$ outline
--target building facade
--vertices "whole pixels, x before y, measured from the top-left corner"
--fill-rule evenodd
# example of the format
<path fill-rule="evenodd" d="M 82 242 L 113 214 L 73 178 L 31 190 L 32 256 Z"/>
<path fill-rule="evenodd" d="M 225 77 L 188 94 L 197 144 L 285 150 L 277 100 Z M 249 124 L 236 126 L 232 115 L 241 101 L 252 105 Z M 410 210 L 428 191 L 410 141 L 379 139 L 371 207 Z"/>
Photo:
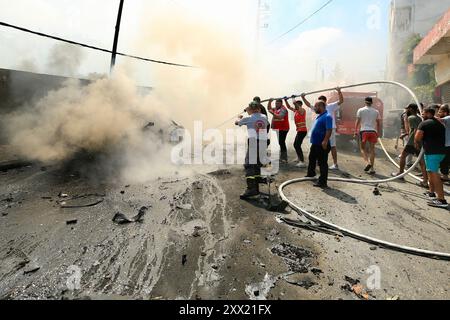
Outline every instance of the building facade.
<path fill-rule="evenodd" d="M 414 50 L 414 64 L 435 64 L 435 76 L 437 84 L 435 95 L 441 103 L 450 103 L 450 8 L 443 16 L 431 29 L 428 33 Z"/>
<path fill-rule="evenodd" d="M 450 8 L 450 0 L 392 0 L 391 4 L 390 21 L 390 32 L 388 61 L 387 72 L 387 76 L 388 80 L 398 81 L 402 82 L 406 80 L 408 76 L 408 66 L 404 60 L 405 53 L 404 50 L 406 42 L 414 35 L 418 33 L 421 37 L 425 36 Z"/>

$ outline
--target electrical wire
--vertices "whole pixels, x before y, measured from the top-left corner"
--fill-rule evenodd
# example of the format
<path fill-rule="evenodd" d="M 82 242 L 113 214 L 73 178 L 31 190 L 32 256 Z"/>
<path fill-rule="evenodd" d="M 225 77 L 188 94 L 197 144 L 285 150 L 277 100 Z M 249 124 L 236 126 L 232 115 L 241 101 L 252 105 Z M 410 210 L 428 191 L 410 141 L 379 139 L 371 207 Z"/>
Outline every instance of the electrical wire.
<path fill-rule="evenodd" d="M 330 0 L 328 1 L 318 9 L 306 18 L 296 25 L 287 31 L 268 43 L 268 45 L 272 44 L 285 36 L 299 27 L 305 23 L 321 11 L 333 2 L 335 0 Z"/>
<path fill-rule="evenodd" d="M 55 36 L 50 35 L 25 28 L 6 23 L 0 21 L 0 26 L 15 29 L 24 32 L 51 39 L 79 46 L 90 49 L 112 54 L 113 52 L 110 50 L 89 45 L 74 41 Z M 117 55 L 134 59 L 143 61 L 172 66 L 188 68 L 196 68 L 198 67 L 188 65 L 175 63 L 164 61 L 151 59 L 123 53 L 117 52 Z"/>

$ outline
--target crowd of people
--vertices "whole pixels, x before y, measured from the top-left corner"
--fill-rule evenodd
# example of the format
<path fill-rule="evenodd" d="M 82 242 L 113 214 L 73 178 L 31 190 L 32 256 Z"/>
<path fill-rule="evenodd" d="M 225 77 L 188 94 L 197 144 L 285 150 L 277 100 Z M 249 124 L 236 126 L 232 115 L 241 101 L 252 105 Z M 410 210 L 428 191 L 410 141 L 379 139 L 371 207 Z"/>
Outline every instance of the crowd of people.
<path fill-rule="evenodd" d="M 320 173 L 314 186 L 318 188 L 328 188 L 328 178 L 329 170 L 339 170 L 336 136 L 336 114 L 344 103 L 344 95 L 338 86 L 336 88 L 340 100 L 330 104 L 325 96 L 320 96 L 313 106 L 307 99 L 305 94 L 301 94 L 301 100 L 297 100 L 295 97 L 269 100 L 267 109 L 262 105 L 260 97 L 255 97 L 246 110 L 250 117 L 240 117 L 235 124 L 239 126 L 247 126 L 249 134 L 248 147 L 245 167 L 246 171 L 247 191 L 240 197 L 245 200 L 260 196 L 259 184 L 265 181 L 261 174 L 261 168 L 269 163 L 267 156 L 267 148 L 270 143 L 269 136 L 270 129 L 277 132 L 280 151 L 280 163 L 288 163 L 288 149 L 286 141 L 290 130 L 289 111 L 294 113 L 295 128 L 297 133 L 294 144 L 294 148 L 297 155 L 297 168 L 307 168 L 307 178 L 317 178 L 316 170 L 319 165 Z M 419 156 L 423 146 L 425 153 L 424 159 L 419 160 L 423 181 L 418 185 L 428 189 L 426 195 L 429 199 L 428 205 L 440 208 L 447 208 L 448 204 L 445 199 L 444 186 L 444 181 L 449 181 L 450 151 L 450 110 L 448 105 L 441 105 L 422 106 L 422 115 L 418 105 L 410 103 L 402 117 L 402 138 L 405 142 L 405 146 L 400 158 L 400 171 L 391 175 L 395 177 L 404 174 L 408 161 L 412 162 L 412 156 Z M 355 132 L 355 137 L 359 137 L 361 153 L 366 165 L 364 171 L 372 175 L 376 174 L 375 165 L 376 146 L 381 130 L 382 121 L 380 113 L 374 106 L 373 97 L 366 97 L 365 106 L 359 109 L 356 115 Z M 309 163 L 306 164 L 302 146 L 304 141 L 308 135 L 307 118 L 307 111 L 304 106 L 310 108 L 317 116 L 312 126 L 310 142 Z M 331 152 L 334 164 L 329 168 L 328 160 Z M 268 114 L 272 114 L 272 123 L 268 119 Z"/>

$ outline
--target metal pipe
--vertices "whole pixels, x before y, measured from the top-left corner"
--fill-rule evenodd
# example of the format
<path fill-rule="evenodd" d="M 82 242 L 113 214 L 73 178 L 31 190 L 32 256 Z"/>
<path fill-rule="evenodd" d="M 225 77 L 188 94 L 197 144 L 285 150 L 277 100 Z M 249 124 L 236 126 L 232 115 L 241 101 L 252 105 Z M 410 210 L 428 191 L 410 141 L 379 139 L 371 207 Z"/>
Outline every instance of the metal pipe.
<path fill-rule="evenodd" d="M 400 83 L 392 81 L 381 80 L 381 81 L 368 82 L 340 87 L 340 89 L 345 89 L 363 86 L 373 85 L 380 84 L 387 84 L 396 85 L 401 87 L 406 90 L 413 96 L 415 96 L 411 89 L 404 85 Z M 306 96 L 324 92 L 333 91 L 337 88 L 335 87 L 333 88 L 323 89 L 305 93 Z M 263 100 L 261 103 L 271 101 L 269 100 L 274 100 L 283 99 L 287 97 L 282 97 L 280 98 L 275 98 Z M 297 98 L 302 96 L 300 95 L 289 96 L 288 98 L 294 97 Z M 419 106 L 420 108 L 420 104 L 419 102 Z"/>

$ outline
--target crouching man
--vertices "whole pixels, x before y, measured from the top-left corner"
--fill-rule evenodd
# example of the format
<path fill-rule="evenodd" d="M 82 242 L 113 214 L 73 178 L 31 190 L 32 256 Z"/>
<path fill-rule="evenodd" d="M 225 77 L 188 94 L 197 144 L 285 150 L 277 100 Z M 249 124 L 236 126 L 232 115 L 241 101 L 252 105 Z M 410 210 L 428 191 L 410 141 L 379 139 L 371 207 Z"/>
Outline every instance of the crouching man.
<path fill-rule="evenodd" d="M 261 179 L 261 168 L 267 161 L 267 147 L 268 133 L 267 129 L 269 125 L 267 117 L 261 113 L 260 105 L 256 102 L 252 102 L 246 110 L 249 116 L 236 121 L 235 125 L 242 126 L 247 126 L 248 130 L 248 144 L 245 165 L 247 188 L 246 192 L 241 197 L 242 200 L 248 200 L 256 198 L 260 195 L 259 188 L 259 182 Z"/>

